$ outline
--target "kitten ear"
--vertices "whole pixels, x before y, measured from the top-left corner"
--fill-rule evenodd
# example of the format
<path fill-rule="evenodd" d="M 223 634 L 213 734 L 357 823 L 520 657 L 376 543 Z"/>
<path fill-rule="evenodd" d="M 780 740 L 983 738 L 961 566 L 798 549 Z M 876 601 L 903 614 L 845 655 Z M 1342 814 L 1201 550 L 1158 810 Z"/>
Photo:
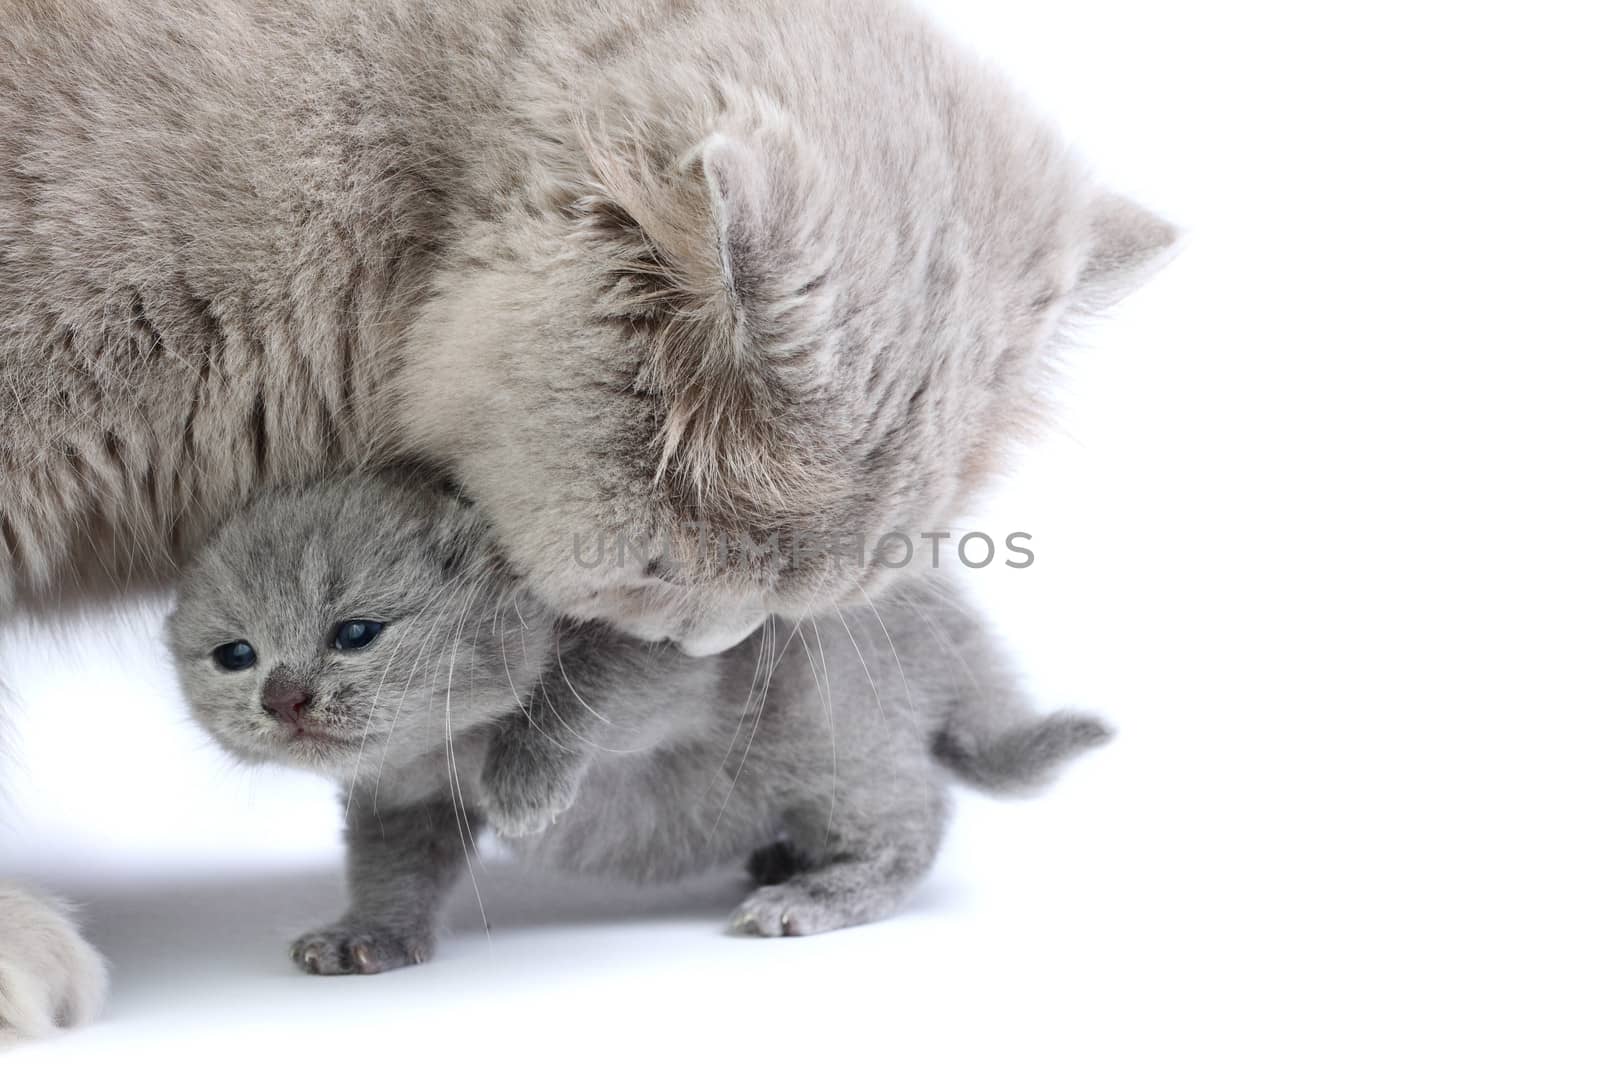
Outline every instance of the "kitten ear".
<path fill-rule="evenodd" d="M 1092 200 L 1089 210 L 1090 252 L 1080 271 L 1074 295 L 1078 308 L 1087 311 L 1098 311 L 1114 305 L 1150 279 L 1176 255 L 1180 234 L 1175 226 L 1130 199 L 1109 191 L 1102 191 Z"/>

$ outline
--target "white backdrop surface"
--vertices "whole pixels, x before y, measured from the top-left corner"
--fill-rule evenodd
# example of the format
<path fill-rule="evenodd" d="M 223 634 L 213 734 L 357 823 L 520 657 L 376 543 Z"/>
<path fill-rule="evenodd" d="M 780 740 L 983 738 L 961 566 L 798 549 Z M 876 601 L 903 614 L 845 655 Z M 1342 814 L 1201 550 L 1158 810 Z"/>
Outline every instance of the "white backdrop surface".
<path fill-rule="evenodd" d="M 309 777 L 230 768 L 183 717 L 148 625 L 105 622 L 55 637 L 10 633 L 2 655 L 17 689 L 0 822 L 0 868 L 81 901 L 89 933 L 115 963 L 112 1004 L 95 1027 L 0 1057 L 3 1088 L 119 1086 L 137 1070 L 175 1086 L 413 1086 L 439 1079 L 639 1086 L 902 1086 L 902 1082 L 1097 1088 L 1583 1087 L 1600 1086 L 1596 773 L 1600 773 L 1597 296 L 1596 38 L 1575 5 L 1215 5 L 944 0 L 927 5 L 1058 116 L 1102 175 L 1187 227 L 1185 253 L 1082 343 L 1065 378 L 1060 436 L 1032 453 L 969 526 L 1034 534 L 1038 564 L 974 577 L 985 606 L 1014 643 L 1040 700 L 1100 710 L 1122 733 L 1039 802 L 1007 805 L 965 795 L 935 876 L 897 920 L 802 941 L 746 941 L 719 932 L 737 889 L 728 876 L 657 893 L 531 877 L 495 858 L 480 877 L 490 936 L 467 890 L 435 964 L 374 979 L 311 980 L 289 965 L 287 939 L 341 910 L 334 791 Z"/>

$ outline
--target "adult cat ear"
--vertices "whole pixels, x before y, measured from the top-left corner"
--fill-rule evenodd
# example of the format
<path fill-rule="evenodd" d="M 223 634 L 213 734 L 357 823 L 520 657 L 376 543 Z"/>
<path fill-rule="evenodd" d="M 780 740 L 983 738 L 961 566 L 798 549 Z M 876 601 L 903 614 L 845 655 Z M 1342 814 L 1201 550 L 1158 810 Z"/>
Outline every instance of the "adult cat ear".
<path fill-rule="evenodd" d="M 827 316 L 826 296 L 815 291 L 824 281 L 833 249 L 824 243 L 835 228 L 827 221 L 827 203 L 814 199 L 823 184 L 815 175 L 813 154 L 790 133 L 780 129 L 750 139 L 720 134 L 711 136 L 699 149 L 699 162 L 723 293 L 734 317 L 737 350 L 753 358 L 784 356 L 787 346 L 809 340 Z"/>
<path fill-rule="evenodd" d="M 1130 199 L 1109 191 L 1101 191 L 1092 200 L 1088 211 L 1090 249 L 1079 273 L 1073 296 L 1074 305 L 1081 311 L 1095 312 L 1116 304 L 1159 272 L 1177 253 L 1180 234 L 1175 226 Z"/>
<path fill-rule="evenodd" d="M 715 135 L 706 142 L 701 151 L 701 165 L 709 198 L 712 224 L 716 239 L 724 290 L 735 308 L 753 292 L 761 231 L 769 185 L 764 165 L 746 145 L 725 136 Z"/>
<path fill-rule="evenodd" d="M 811 202 L 806 201 L 808 157 L 785 130 L 779 129 L 754 138 L 715 133 L 700 145 L 689 176 L 701 189 L 690 205 L 701 210 L 700 237 L 707 245 L 715 283 L 680 277 L 690 294 L 678 312 L 694 317 L 695 330 L 681 326 L 662 340 L 661 371 L 677 377 L 662 384 L 668 395 L 661 474 L 671 474 L 702 501 L 733 502 L 733 511 L 758 505 L 775 511 L 810 504 L 813 493 L 826 488 L 811 452 L 794 442 L 783 426 L 800 410 L 794 383 L 801 370 L 785 364 L 797 345 L 808 344 L 826 313 L 823 299 L 807 291 L 819 283 L 828 255 L 824 248 L 801 246 L 796 241 L 820 234 Z"/>
<path fill-rule="evenodd" d="M 577 205 L 590 238 L 602 240 L 615 261 L 614 287 L 604 301 L 650 335 L 638 387 L 658 395 L 663 408 L 657 476 L 706 511 L 805 506 L 823 489 L 814 455 L 785 431 L 800 407 L 795 381 L 803 372 L 785 361 L 812 337 L 820 302 L 805 291 L 820 275 L 808 270 L 828 257 L 792 241 L 812 237 L 815 224 L 807 210 L 807 161 L 786 131 L 768 131 L 756 137 L 715 133 L 670 171 L 653 170 L 643 154 L 595 142 L 589 153 L 595 169 L 594 194 Z"/>

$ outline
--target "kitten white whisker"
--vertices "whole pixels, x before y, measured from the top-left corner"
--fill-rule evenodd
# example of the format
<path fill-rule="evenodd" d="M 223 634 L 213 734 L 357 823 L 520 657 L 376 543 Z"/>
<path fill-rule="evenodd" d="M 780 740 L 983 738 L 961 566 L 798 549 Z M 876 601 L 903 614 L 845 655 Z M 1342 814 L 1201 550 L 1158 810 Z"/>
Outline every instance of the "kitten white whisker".
<path fill-rule="evenodd" d="M 374 690 L 367 717 L 363 726 L 360 744 L 354 766 L 359 771 L 365 753 L 366 741 L 371 731 L 378 704 L 391 669 L 405 646 L 404 639 L 398 639 L 394 642 Z M 433 592 L 423 604 L 418 613 L 423 615 L 450 585 L 446 583 Z M 356 778 L 352 778 L 348 789 L 345 810 L 347 819 L 355 794 Z M 392 732 L 393 719 L 386 737 L 386 744 Z M 382 763 L 381 758 L 378 779 L 382 774 Z M 405 695 L 403 691 L 401 701 L 403 705 Z"/>
<path fill-rule="evenodd" d="M 421 634 L 414 657 L 399 699 L 385 735 L 385 741 L 374 780 L 372 792 L 375 807 L 379 795 L 390 746 L 395 728 L 404 710 L 405 703 L 418 670 L 439 626 L 448 614 L 447 609 L 440 609 L 428 628 Z M 459 590 L 467 578 L 465 574 L 461 574 L 445 583 L 429 601 L 430 603 L 442 595 L 448 603 L 450 592 Z"/>

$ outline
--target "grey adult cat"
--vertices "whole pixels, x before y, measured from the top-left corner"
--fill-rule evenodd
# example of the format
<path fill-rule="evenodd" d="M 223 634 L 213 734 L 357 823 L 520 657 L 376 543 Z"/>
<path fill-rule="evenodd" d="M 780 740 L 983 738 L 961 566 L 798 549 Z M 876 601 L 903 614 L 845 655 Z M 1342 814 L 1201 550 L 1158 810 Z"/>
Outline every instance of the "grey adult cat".
<path fill-rule="evenodd" d="M 0 615 L 61 610 L 163 585 L 213 529 L 260 488 L 406 457 L 443 463 L 478 499 L 516 568 L 558 610 L 707 653 L 733 644 L 769 613 L 801 616 L 885 587 L 894 572 L 815 561 L 686 566 L 668 582 L 650 555 L 591 569 L 573 562 L 575 537 L 623 533 L 678 549 L 701 525 L 753 534 L 936 528 L 964 506 L 1036 415 L 1052 345 L 1073 320 L 1116 300 L 1165 259 L 1174 234 L 1161 220 L 1091 184 L 1043 121 L 901 5 L 840 0 L 188 0 L 0 3 Z M 58 916 L 20 891 L 4 891 L 0 921 L 0 1024 L 36 1026 L 79 1019 L 97 963 Z"/>
<path fill-rule="evenodd" d="M 943 831 L 949 773 L 994 792 L 1043 785 L 1067 758 L 1107 737 L 1098 722 L 1065 714 L 1037 717 L 1026 710 L 990 637 L 947 586 L 920 580 L 890 592 L 875 612 L 863 606 L 805 623 L 779 622 L 719 656 L 697 658 L 618 634 L 605 625 L 559 622 L 530 596 L 475 511 L 444 491 L 375 477 L 345 477 L 318 486 L 270 494 L 229 522 L 183 576 L 166 635 L 195 717 L 224 747 L 248 762 L 274 761 L 328 773 L 347 784 L 350 909 L 338 923 L 297 940 L 293 957 L 315 973 L 373 973 L 429 957 L 440 903 L 465 868 L 471 838 L 485 821 L 556 867 L 646 881 L 671 879 L 747 857 L 760 885 L 735 912 L 733 928 L 762 936 L 802 935 L 875 920 L 891 912 L 931 864 Z"/>

